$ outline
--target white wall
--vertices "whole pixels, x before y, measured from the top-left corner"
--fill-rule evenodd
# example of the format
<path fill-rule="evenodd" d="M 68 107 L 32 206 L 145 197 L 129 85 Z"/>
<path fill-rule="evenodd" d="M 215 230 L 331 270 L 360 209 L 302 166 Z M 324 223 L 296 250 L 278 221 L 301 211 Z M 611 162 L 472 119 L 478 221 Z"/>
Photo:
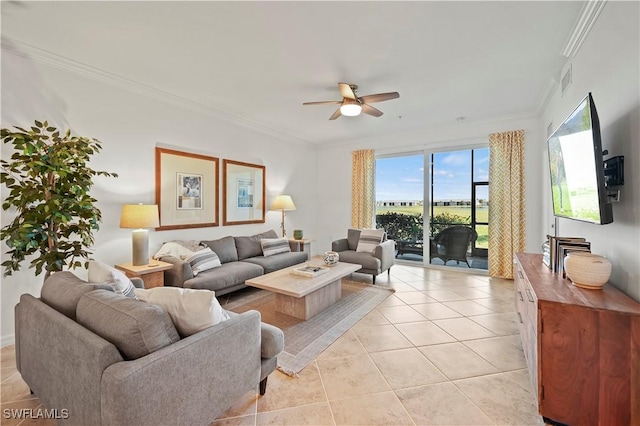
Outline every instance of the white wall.
<path fill-rule="evenodd" d="M 108 82 L 101 82 L 26 59 L 2 50 L 2 127 L 31 125 L 34 119 L 47 120 L 54 125 L 66 128 L 70 126 L 75 134 L 100 139 L 104 150 L 91 161 L 91 168 L 119 173 L 118 179 L 98 177 L 91 193 L 98 201 L 103 217 L 100 231 L 96 233 L 94 258 L 109 264 L 126 262 L 131 260 L 131 230 L 118 228 L 121 204 L 134 203 L 155 204 L 154 152 L 157 145 L 224 158 L 266 165 L 267 207 L 277 194 L 286 193 L 293 197 L 298 210 L 287 213 L 286 221 L 288 236 L 295 229 L 303 229 L 306 235 L 316 235 L 316 169 L 314 148 L 304 144 L 280 141 L 250 129 L 219 120 L 196 109 L 188 110 L 161 100 L 138 94 Z M 213 239 L 229 235 L 249 235 L 269 229 L 280 231 L 280 212 L 267 211 L 265 224 L 226 226 L 185 230 L 150 232 L 150 244 L 152 254 L 165 241 L 173 239 Z M 1 281 L 1 323 L 2 345 L 13 339 L 13 307 L 23 292 L 39 295 L 43 276 L 35 277 L 33 271 L 26 268 Z M 12 220 L 10 212 L 2 212 L 2 227 Z M 7 260 L 7 247 L 3 242 L 2 261 Z M 2 157 L 7 158 L 11 154 L 2 146 Z M 86 273 L 78 269 L 78 276 Z M 3 198 L 7 195 L 3 186 Z"/>
<path fill-rule="evenodd" d="M 545 128 L 550 122 L 556 128 L 588 93 L 592 93 L 600 121 L 603 149 L 609 150 L 609 156 L 625 155 L 625 184 L 622 188 L 621 201 L 613 204 L 614 223 L 606 225 L 597 225 L 565 219 L 559 219 L 558 236 L 582 236 L 591 242 L 592 252 L 606 256 L 612 263 L 611 283 L 640 302 L 640 170 L 640 65 L 640 4 L 636 2 L 621 2 L 609 1 L 577 53 L 570 61 L 572 68 L 572 82 L 563 96 L 559 87 L 544 112 L 542 121 Z M 554 234 L 549 180 L 544 185 L 544 233 Z M 546 155 L 544 151 L 544 175 L 547 180 Z"/>
<path fill-rule="evenodd" d="M 541 131 L 539 119 L 535 117 L 521 117 L 492 122 L 473 123 L 385 137 L 336 145 L 320 147 L 318 151 L 318 229 L 322 229 L 322 235 L 317 236 L 317 246 L 329 251 L 332 240 L 346 237 L 346 230 L 351 224 L 351 152 L 360 149 L 374 149 L 379 153 L 385 154 L 428 150 L 454 150 L 480 144 L 488 144 L 488 134 L 496 132 L 521 129 L 526 130 L 525 143 L 525 175 L 527 216 L 526 223 L 527 242 L 526 247 L 528 252 L 540 252 L 542 240 L 540 203 L 541 205 L 540 170 L 542 166 L 540 153 L 545 143 L 544 135 Z"/>

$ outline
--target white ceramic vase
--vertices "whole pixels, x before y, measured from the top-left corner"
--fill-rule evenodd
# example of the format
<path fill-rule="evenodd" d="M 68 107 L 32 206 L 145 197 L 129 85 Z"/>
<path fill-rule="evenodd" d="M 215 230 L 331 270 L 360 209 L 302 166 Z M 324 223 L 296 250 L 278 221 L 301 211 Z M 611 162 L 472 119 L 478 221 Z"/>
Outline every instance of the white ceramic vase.
<path fill-rule="evenodd" d="M 339 253 L 338 253 L 334 251 L 328 251 L 324 253 L 323 258 L 324 263 L 328 266 L 332 266 L 338 263 L 339 261 Z"/>
<path fill-rule="evenodd" d="M 581 252 L 577 251 L 568 253 L 564 260 L 564 267 L 567 277 L 578 287 L 590 289 L 601 289 L 607 283 L 611 273 L 611 264 L 607 259 L 602 256 L 586 252 Z"/>

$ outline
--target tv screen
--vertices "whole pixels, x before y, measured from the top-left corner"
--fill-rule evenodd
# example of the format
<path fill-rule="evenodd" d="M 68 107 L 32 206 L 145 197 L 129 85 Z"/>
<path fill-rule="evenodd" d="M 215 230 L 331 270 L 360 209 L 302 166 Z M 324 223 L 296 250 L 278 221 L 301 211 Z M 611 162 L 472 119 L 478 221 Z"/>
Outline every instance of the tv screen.
<path fill-rule="evenodd" d="M 607 224 L 613 221 L 611 204 L 607 202 L 604 174 L 603 157 L 599 121 L 591 93 L 589 93 L 571 114 L 548 139 L 549 164 L 554 215 L 558 217 L 562 217 L 600 224 Z"/>

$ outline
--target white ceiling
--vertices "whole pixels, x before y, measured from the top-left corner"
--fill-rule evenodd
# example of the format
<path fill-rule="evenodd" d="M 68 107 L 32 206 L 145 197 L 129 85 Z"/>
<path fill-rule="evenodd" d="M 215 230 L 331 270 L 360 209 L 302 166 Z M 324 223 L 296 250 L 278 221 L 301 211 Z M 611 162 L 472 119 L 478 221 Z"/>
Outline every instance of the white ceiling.
<path fill-rule="evenodd" d="M 290 139 L 314 143 L 347 141 L 375 136 L 459 124 L 458 117 L 465 117 L 464 123 L 539 113 L 551 82 L 557 79 L 566 59 L 561 55 L 585 2 L 558 1 L 384 2 L 209 2 L 86 2 L 2 2 L 2 44 L 12 43 L 16 49 L 30 49 L 33 57 L 55 55 L 69 69 L 122 83 L 126 79 L 140 83 L 140 87 L 195 106 L 220 117 Z M 340 100 L 337 82 L 359 84 L 358 95 L 398 91 L 400 99 L 373 104 L 385 113 L 380 119 L 365 115 L 328 120 L 336 106 L 301 106 L 304 101 Z"/>

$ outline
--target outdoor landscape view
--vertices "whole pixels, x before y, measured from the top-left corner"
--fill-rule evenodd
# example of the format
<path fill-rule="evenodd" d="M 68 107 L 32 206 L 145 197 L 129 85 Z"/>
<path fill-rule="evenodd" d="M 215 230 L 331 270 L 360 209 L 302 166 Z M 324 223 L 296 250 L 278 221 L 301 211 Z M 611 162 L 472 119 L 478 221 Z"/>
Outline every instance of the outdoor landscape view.
<path fill-rule="evenodd" d="M 376 159 L 376 214 L 378 226 L 385 228 L 389 234 L 401 239 L 421 239 L 424 225 L 428 227 L 428 235 L 432 237 L 442 230 L 455 224 L 461 224 L 474 228 L 479 235 L 474 248 L 488 250 L 488 213 L 489 205 L 488 182 L 489 148 L 437 153 L 430 155 L 431 168 L 427 171 L 432 183 L 425 192 L 424 154 L 418 154 Z M 430 223 L 424 224 L 424 212 L 430 217 Z M 434 200 L 425 206 L 424 198 Z"/>

